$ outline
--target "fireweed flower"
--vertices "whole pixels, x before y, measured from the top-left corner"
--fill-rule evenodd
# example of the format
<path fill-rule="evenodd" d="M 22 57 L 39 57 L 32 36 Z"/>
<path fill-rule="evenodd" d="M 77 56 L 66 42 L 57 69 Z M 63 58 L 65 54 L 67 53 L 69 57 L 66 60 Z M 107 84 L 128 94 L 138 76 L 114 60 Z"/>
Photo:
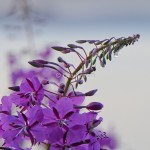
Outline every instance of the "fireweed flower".
<path fill-rule="evenodd" d="M 53 125 L 53 128 L 60 127 L 64 129 L 65 130 L 69 129 L 70 127 L 75 125 L 78 124 L 78 125 L 80 124 L 84 124 L 85 122 L 85 116 L 81 115 L 83 114 L 79 114 L 79 113 L 74 111 L 73 104 L 71 100 L 72 99 L 66 98 L 61 98 L 52 109 L 47 109 L 47 108 L 43 110 L 44 116 L 43 122 L 42 122 L 44 126 L 50 127 L 50 129 Z"/>
<path fill-rule="evenodd" d="M 85 126 L 80 125 L 76 125 L 76 126 L 71 127 L 68 131 L 64 132 L 63 138 L 61 140 L 54 144 L 52 144 L 52 150 L 62 149 L 69 150 L 80 150 L 83 148 L 79 146 L 81 146 L 81 145 L 89 143 L 89 140 L 85 139 L 84 140 L 85 129 L 86 131 Z"/>
<path fill-rule="evenodd" d="M 122 48 L 131 44 L 133 44 L 138 40 L 139 36 L 138 34 L 132 37 L 115 39 L 117 38 L 106 39 L 101 41 L 97 40 L 79 40 L 76 42 L 80 44 L 87 43 L 92 44 L 96 47 L 87 54 L 83 47 L 69 43 L 67 47 L 54 46 L 53 49 L 63 53 L 63 54 L 74 53 L 81 61 L 79 65 L 76 68 L 61 57 L 58 58 L 58 63 L 41 60 L 35 60 L 28 62 L 35 67 L 46 67 L 45 76 L 40 83 L 39 77 L 34 76 L 34 71 L 29 76 L 24 78 L 20 86 L 9 87 L 14 92 L 8 96 L 4 96 L 1 101 L 0 110 L 0 136 L 4 141 L 2 149 L 15 150 L 25 150 L 22 146 L 24 141 L 30 141 L 31 145 L 31 150 L 33 145 L 44 143 L 46 146 L 46 150 L 102 150 L 106 147 L 112 149 L 116 148 L 116 144 L 113 137 L 108 137 L 106 132 L 101 131 L 99 128 L 103 120 L 99 112 L 103 110 L 103 104 L 99 102 L 89 102 L 88 104 L 84 104 L 87 96 L 90 97 L 94 95 L 97 91 L 97 89 L 84 93 L 76 90 L 77 87 L 87 81 L 87 76 L 96 70 L 95 64 L 97 59 L 100 60 L 100 64 L 104 67 L 107 61 L 112 59 L 112 53 L 116 54 Z M 59 73 L 62 77 L 66 79 L 66 83 L 57 84 L 53 80 L 49 82 L 51 70 Z M 15 114 L 11 112 L 14 106 L 16 110 Z M 83 51 L 84 55 L 79 53 L 78 49 Z M 52 84 L 51 88 L 48 86 Z M 27 147 L 26 150 L 29 150 Z"/>
<path fill-rule="evenodd" d="M 12 102 L 19 106 L 22 106 L 27 107 L 31 105 L 40 105 L 41 102 L 44 96 L 44 90 L 42 85 L 38 79 L 37 77 L 34 77 L 30 79 L 27 78 L 23 80 L 20 86 L 20 91 L 18 92 L 13 93 L 10 95 L 11 99 Z"/>
<path fill-rule="evenodd" d="M 3 132 L 2 136 L 5 141 L 5 143 L 17 143 L 18 146 L 21 140 L 30 140 L 32 145 L 37 143 L 38 142 L 43 142 L 46 138 L 46 134 L 44 134 L 48 131 L 41 125 L 41 120 L 42 122 L 43 118 L 42 108 L 41 108 L 38 106 L 34 106 L 28 110 L 27 114 L 22 113 L 18 113 L 18 115 L 16 116 L 10 116 L 8 120 L 7 119 L 8 124 L 4 128 L 2 123 Z"/>

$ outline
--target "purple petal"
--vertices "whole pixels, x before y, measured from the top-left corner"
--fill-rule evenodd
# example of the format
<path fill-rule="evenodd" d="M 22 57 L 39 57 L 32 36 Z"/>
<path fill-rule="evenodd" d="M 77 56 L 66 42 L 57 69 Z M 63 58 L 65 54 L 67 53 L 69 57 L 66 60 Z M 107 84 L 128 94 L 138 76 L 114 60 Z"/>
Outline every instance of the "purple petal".
<path fill-rule="evenodd" d="M 71 111 L 73 111 L 73 105 L 71 99 L 67 98 L 63 98 L 59 99 L 59 100 L 56 105 L 56 107 L 60 115 L 60 116 L 64 116 Z"/>
<path fill-rule="evenodd" d="M 75 92 L 72 92 L 67 95 L 71 98 L 71 99 L 74 105 L 81 105 L 83 102 L 85 98 L 85 96 L 83 95 L 84 94 L 80 92 L 76 92 L 77 96 L 73 93 Z"/>

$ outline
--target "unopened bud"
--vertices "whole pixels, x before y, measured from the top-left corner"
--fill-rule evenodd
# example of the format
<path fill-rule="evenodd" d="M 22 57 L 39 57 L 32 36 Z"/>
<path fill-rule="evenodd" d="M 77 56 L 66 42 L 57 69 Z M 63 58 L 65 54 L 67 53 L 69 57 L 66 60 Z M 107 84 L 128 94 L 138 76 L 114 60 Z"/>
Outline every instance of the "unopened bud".
<path fill-rule="evenodd" d="M 63 83 L 62 83 L 58 86 L 63 89 L 65 88 L 65 84 Z"/>
<path fill-rule="evenodd" d="M 64 47 L 56 46 L 51 47 L 55 50 L 59 51 L 63 53 L 70 53 L 71 51 L 71 49 Z"/>
<path fill-rule="evenodd" d="M 97 89 L 93 90 L 90 91 L 85 93 L 85 96 L 93 96 L 97 91 Z"/>
<path fill-rule="evenodd" d="M 92 44 L 96 42 L 98 40 L 88 40 L 89 44 Z"/>
<path fill-rule="evenodd" d="M 92 110 L 101 110 L 103 108 L 103 104 L 102 104 L 98 102 L 92 102 L 86 106 L 87 109 Z"/>
<path fill-rule="evenodd" d="M 43 60 L 39 59 L 35 60 L 32 61 L 35 62 L 42 64 L 48 64 L 48 61 Z"/>
<path fill-rule="evenodd" d="M 64 93 L 64 89 L 60 88 L 58 88 L 58 92 L 62 94 Z"/>
<path fill-rule="evenodd" d="M 92 127 L 94 128 L 98 126 L 103 120 L 103 118 L 101 117 L 98 119 L 93 121 Z"/>
<path fill-rule="evenodd" d="M 12 86 L 14 87 L 9 87 L 7 88 L 13 91 L 19 92 L 20 91 L 20 87 L 18 86 Z"/>
<path fill-rule="evenodd" d="M 66 62 L 60 57 L 57 58 L 58 62 Z"/>
<path fill-rule="evenodd" d="M 76 41 L 77 43 L 82 44 L 87 42 L 87 40 L 80 40 Z"/>
<path fill-rule="evenodd" d="M 82 50 L 82 47 L 72 44 L 68 44 L 68 47 L 76 49 L 74 48 L 81 48 Z"/>
<path fill-rule="evenodd" d="M 90 61 L 86 59 L 85 62 L 85 64 L 86 68 L 87 68 L 90 62 Z"/>
<path fill-rule="evenodd" d="M 50 47 L 53 49 L 59 51 L 63 51 L 67 48 L 58 46 L 52 46 L 54 47 Z"/>
<path fill-rule="evenodd" d="M 98 48 L 94 48 L 92 52 L 92 56 L 95 56 L 97 54 L 98 50 Z"/>
<path fill-rule="evenodd" d="M 92 67 L 93 71 L 96 71 L 96 67 Z"/>
<path fill-rule="evenodd" d="M 82 81 L 81 79 L 77 81 L 79 84 L 83 84 L 83 79 Z"/>
<path fill-rule="evenodd" d="M 94 67 L 90 67 L 92 68 L 87 69 L 82 72 L 82 74 L 90 74 L 97 69 Z"/>
<path fill-rule="evenodd" d="M 41 68 L 45 67 L 44 66 L 44 64 L 39 63 L 35 61 L 29 61 L 28 63 L 34 67 Z"/>

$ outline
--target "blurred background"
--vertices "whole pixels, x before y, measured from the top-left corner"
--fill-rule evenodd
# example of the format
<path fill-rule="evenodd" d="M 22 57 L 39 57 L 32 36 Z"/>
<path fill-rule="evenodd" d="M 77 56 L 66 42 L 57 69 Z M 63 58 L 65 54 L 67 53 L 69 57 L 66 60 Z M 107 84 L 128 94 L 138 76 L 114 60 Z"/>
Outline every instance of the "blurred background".
<path fill-rule="evenodd" d="M 91 1 L 87 0 L 66 0 L 62 1 L 52 0 L 0 0 L 0 72 L 0 96 L 7 95 L 8 93 L 7 87 L 11 85 L 10 72 L 11 65 L 8 62 L 8 58 L 11 54 L 15 55 L 17 60 L 22 62 L 19 67 L 27 67 L 30 65 L 26 62 L 36 57 L 35 53 L 42 51 L 51 45 L 61 45 L 65 46 L 70 43 L 74 44 L 76 40 L 84 39 L 95 40 L 102 40 L 106 38 L 117 37 L 127 37 L 137 33 L 141 35 L 139 42 L 135 43 L 135 45 L 124 48 L 119 54 L 117 58 L 114 57 L 112 62 L 108 62 L 105 68 L 101 68 L 99 64 L 97 64 L 97 72 L 90 76 L 87 84 L 80 87 L 81 91 L 86 91 L 97 88 L 98 90 L 97 94 L 94 96 L 94 100 L 100 101 L 104 104 L 104 108 L 101 114 L 104 119 L 101 127 L 105 130 L 110 130 L 115 133 L 118 138 L 119 144 L 118 150 L 133 150 L 150 149 L 150 128 L 149 130 L 150 122 L 149 116 L 150 112 L 150 96 L 149 92 L 150 86 L 150 68 L 148 67 L 150 63 L 150 41 L 150 8 L 149 10 L 150 2 L 146 0 L 139 1 L 135 0 L 128 0 L 124 1 L 120 0 L 104 0 L 106 1 L 96 0 Z M 67 57 L 68 62 L 76 63 L 76 59 L 73 57 Z M 57 58 L 60 54 L 55 53 L 51 59 Z"/>

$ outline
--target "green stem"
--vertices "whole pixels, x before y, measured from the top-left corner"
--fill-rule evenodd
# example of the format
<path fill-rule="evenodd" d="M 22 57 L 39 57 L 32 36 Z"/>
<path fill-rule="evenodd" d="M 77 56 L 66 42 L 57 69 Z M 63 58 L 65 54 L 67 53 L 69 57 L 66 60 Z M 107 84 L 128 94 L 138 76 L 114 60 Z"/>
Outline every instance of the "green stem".
<path fill-rule="evenodd" d="M 102 50 L 109 46 L 113 46 L 118 43 L 118 44 L 122 44 L 124 46 L 129 44 L 130 45 L 133 41 L 133 43 L 140 37 L 138 33 L 137 35 L 136 35 L 132 37 L 124 38 L 119 38 L 117 41 L 117 39 L 114 41 L 105 45 L 103 45 L 99 48 L 98 49 L 97 53 L 98 53 Z M 74 77 L 80 70 L 85 64 L 85 63 L 86 62 L 82 61 L 72 74 L 72 77 L 68 78 L 68 80 L 67 80 L 64 92 L 64 94 L 65 96 L 67 92 L 72 79 L 74 78 Z M 86 60 L 90 60 L 92 57 L 92 53 L 90 54 L 89 55 L 86 59 Z"/>
<path fill-rule="evenodd" d="M 82 61 L 72 74 L 72 77 L 71 78 L 67 78 L 69 79 L 67 80 L 64 92 L 64 94 L 65 96 L 67 92 L 72 79 L 73 79 L 73 78 L 80 70 L 84 65 L 85 63 L 86 62 Z M 108 45 L 109 44 L 105 45 L 99 48 L 98 51 L 98 52 L 102 50 L 108 46 Z M 91 54 L 85 59 L 90 60 L 92 58 L 92 54 Z M 110 44 L 113 45 L 117 43 L 117 41 L 115 41 Z"/>
<path fill-rule="evenodd" d="M 50 150 L 51 145 L 49 144 L 47 144 L 47 146 L 46 150 Z"/>

